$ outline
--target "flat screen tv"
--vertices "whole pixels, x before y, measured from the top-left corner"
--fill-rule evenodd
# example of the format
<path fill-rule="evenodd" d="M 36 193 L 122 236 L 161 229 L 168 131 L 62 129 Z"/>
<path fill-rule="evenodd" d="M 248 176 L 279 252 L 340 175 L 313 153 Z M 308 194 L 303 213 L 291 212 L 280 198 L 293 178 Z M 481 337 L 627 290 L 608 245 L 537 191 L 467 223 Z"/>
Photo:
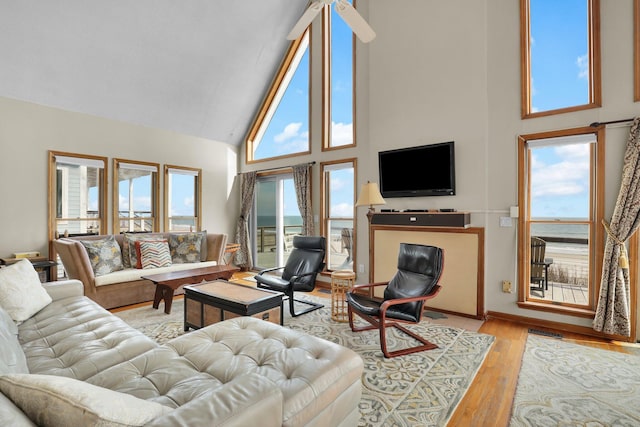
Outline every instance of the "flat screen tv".
<path fill-rule="evenodd" d="M 454 141 L 379 152 L 379 163 L 380 187 L 382 196 L 386 198 L 455 195 L 455 170 Z"/>

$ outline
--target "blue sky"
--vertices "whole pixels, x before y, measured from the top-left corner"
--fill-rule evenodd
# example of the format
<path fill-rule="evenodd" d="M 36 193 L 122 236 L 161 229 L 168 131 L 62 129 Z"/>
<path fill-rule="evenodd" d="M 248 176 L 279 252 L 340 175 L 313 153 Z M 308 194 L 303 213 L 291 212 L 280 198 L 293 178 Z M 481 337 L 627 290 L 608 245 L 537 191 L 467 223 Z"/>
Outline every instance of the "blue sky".
<path fill-rule="evenodd" d="M 587 0 L 531 0 L 531 55 L 532 111 L 544 111 L 589 103 L 587 8 Z M 584 144 L 555 147 L 536 148 L 533 153 L 532 170 L 532 187 L 531 216 L 539 218 L 588 218 L 589 186 L 589 146 Z"/>
<path fill-rule="evenodd" d="M 255 153 L 255 158 L 266 158 L 291 153 L 306 151 L 309 145 L 309 52 L 307 51 L 304 55 Z M 353 127 L 352 38 L 352 31 L 337 14 L 332 6 L 332 42 L 331 46 L 332 82 L 331 90 L 332 104 L 332 140 L 334 145 L 352 144 Z M 353 191 L 335 192 L 332 205 L 346 216 L 353 216 Z M 292 183 L 286 183 L 284 193 L 284 212 L 286 216 L 299 215 Z M 273 203 L 265 201 L 268 197 L 264 197 L 257 201 L 263 215 L 273 211 Z M 343 172 L 333 174 L 332 188 L 341 188 L 346 177 Z M 320 150 L 319 143 L 314 141 L 312 151 Z M 314 22 L 320 22 L 320 17 Z M 319 104 L 316 99 L 314 104 Z"/>

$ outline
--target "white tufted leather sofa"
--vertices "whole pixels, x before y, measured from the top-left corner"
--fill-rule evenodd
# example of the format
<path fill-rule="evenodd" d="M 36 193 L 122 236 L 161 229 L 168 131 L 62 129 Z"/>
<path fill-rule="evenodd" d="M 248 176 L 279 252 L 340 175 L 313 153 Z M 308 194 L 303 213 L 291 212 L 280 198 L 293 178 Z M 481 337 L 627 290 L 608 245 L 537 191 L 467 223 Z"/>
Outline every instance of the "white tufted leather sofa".
<path fill-rule="evenodd" d="M 163 345 L 159 345 L 82 295 L 82 284 L 75 280 L 63 284 L 47 286 L 53 302 L 19 326 L 19 343 L 26 357 L 29 373 L 63 376 L 81 380 L 96 386 L 162 405 L 168 409 L 165 414 L 152 420 L 148 426 L 198 425 L 250 426 L 355 426 L 360 416 L 358 408 L 361 392 L 362 359 L 351 350 L 330 342 L 250 317 L 235 318 L 181 336 Z M 9 399 L 0 394 L 0 419 L 9 421 L 13 425 L 33 425 Z"/>

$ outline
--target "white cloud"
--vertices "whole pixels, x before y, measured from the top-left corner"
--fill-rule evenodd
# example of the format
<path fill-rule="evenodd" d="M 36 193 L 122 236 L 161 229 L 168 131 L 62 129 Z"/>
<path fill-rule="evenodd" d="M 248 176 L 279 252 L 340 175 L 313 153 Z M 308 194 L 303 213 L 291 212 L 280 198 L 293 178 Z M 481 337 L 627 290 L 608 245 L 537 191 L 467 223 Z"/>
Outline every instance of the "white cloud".
<path fill-rule="evenodd" d="M 331 134 L 332 140 L 332 146 L 339 146 L 348 145 L 353 143 L 353 124 L 348 122 L 348 124 L 332 122 Z"/>
<path fill-rule="evenodd" d="M 299 132 L 301 127 L 303 123 L 295 122 L 289 124 L 285 126 L 284 130 L 280 133 L 274 136 L 274 142 L 280 143 L 299 136 Z"/>
<path fill-rule="evenodd" d="M 341 204 L 333 205 L 331 208 L 331 212 L 332 216 L 349 218 L 353 216 L 353 204 L 347 203 L 339 203 Z"/>
<path fill-rule="evenodd" d="M 588 79 L 589 77 L 589 61 L 588 56 L 589 55 L 585 54 L 583 55 L 578 57 L 576 61 L 576 65 L 578 66 L 578 77 L 581 79 Z"/>
<path fill-rule="evenodd" d="M 536 156 L 532 156 L 532 197 L 557 196 L 566 196 L 583 194 L 586 196 L 588 192 L 590 177 L 589 145 L 585 144 L 562 145 L 553 149 L 557 161 L 547 164 L 543 162 Z"/>
<path fill-rule="evenodd" d="M 302 123 L 298 122 L 294 122 L 286 125 L 281 133 L 274 136 L 274 146 L 276 155 L 306 151 L 308 149 L 309 141 L 309 136 L 308 131 L 301 131 Z"/>

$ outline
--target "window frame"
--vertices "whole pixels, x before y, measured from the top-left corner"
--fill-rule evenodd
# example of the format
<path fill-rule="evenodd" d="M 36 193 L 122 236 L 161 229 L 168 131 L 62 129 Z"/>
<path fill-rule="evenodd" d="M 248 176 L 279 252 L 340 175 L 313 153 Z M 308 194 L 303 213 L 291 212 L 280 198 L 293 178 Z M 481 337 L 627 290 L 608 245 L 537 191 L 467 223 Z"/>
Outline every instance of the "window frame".
<path fill-rule="evenodd" d="M 261 270 L 267 268 L 273 268 L 285 265 L 286 263 L 284 252 L 286 248 L 284 236 L 283 232 L 286 232 L 286 226 L 283 222 L 285 217 L 284 212 L 280 210 L 283 206 L 280 203 L 280 198 L 284 198 L 284 190 L 280 186 L 284 185 L 284 180 L 289 180 L 293 181 L 293 167 L 284 167 L 257 173 L 256 181 L 256 188 L 259 181 L 266 182 L 273 181 L 276 185 L 276 198 L 275 203 L 276 211 L 275 213 L 276 217 L 274 249 L 276 257 L 274 266 L 258 265 L 258 256 L 258 228 L 257 224 L 258 210 L 258 206 L 257 199 L 259 195 L 256 189 L 254 196 L 254 200 L 250 215 L 249 231 L 252 244 L 251 248 L 253 261 L 253 268 Z M 282 227 L 283 234 L 278 232 L 278 224 Z M 264 244 L 261 237 L 260 242 Z"/>
<path fill-rule="evenodd" d="M 559 114 L 601 107 L 602 103 L 601 88 L 601 63 L 600 30 L 600 0 L 587 0 L 589 21 L 588 29 L 589 47 L 589 102 L 585 104 L 572 106 L 551 110 L 535 112 L 531 112 L 531 73 L 530 38 L 530 0 L 520 0 L 520 42 L 521 64 L 521 118 L 525 119 Z"/>
<path fill-rule="evenodd" d="M 586 127 L 544 132 L 534 134 L 520 135 L 518 139 L 518 201 L 520 214 L 518 220 L 518 306 L 522 308 L 571 315 L 581 317 L 593 318 L 599 293 L 604 247 L 604 230 L 600 225 L 604 217 L 605 141 L 605 126 L 600 126 L 596 128 Z M 590 207 L 591 206 L 590 220 L 591 230 L 589 241 L 589 252 L 590 256 L 589 271 L 589 302 L 588 307 L 577 307 L 566 303 L 549 301 L 545 302 L 537 300 L 533 302 L 529 297 L 530 239 L 530 208 L 529 204 L 530 174 L 528 141 L 584 134 L 596 134 L 596 141 L 591 153 L 591 164 L 590 179 L 592 183 Z"/>
<path fill-rule="evenodd" d="M 351 44 L 352 66 L 351 74 L 352 88 L 352 143 L 338 146 L 332 146 L 332 124 L 333 120 L 332 111 L 333 100 L 332 93 L 332 86 L 333 77 L 331 56 L 332 58 L 332 41 L 333 37 L 332 28 L 332 19 L 331 14 L 332 8 L 327 7 L 323 9 L 322 26 L 323 30 L 322 43 L 322 133 L 322 151 L 330 151 L 357 147 L 356 128 L 356 49 L 355 34 L 351 33 Z M 353 7 L 356 8 L 357 1 L 353 0 Z"/>
<path fill-rule="evenodd" d="M 121 220 L 129 220 L 133 219 L 129 217 L 121 217 L 119 210 L 119 172 L 121 164 L 135 165 L 139 165 L 145 168 L 155 168 L 155 172 L 151 177 L 151 215 L 149 218 L 152 222 L 151 230 L 148 231 L 158 232 L 160 228 L 159 207 L 159 202 L 158 198 L 159 190 L 159 181 L 160 165 L 157 163 L 130 160 L 118 158 L 113 158 L 113 178 L 112 193 L 113 217 L 112 224 L 113 234 L 119 234 L 127 231 L 121 229 L 119 224 Z"/>
<path fill-rule="evenodd" d="M 357 157 L 348 158 L 322 162 L 320 164 L 320 193 L 321 197 L 320 208 L 320 234 L 326 238 L 328 243 L 330 241 L 328 221 L 332 220 L 349 219 L 347 218 L 334 218 L 330 216 L 330 205 L 329 194 L 330 186 L 328 182 L 328 175 L 325 168 L 333 165 L 351 163 L 353 167 L 354 178 L 353 183 L 353 193 L 354 197 L 353 204 L 353 215 L 351 219 L 353 221 L 352 244 L 352 266 L 354 273 L 357 263 L 357 218 L 355 205 L 357 197 Z M 328 261 L 324 273 L 329 273 L 332 271 L 329 267 Z"/>
<path fill-rule="evenodd" d="M 52 242 L 59 237 L 58 226 L 58 218 L 57 193 L 58 189 L 57 182 L 58 171 L 56 157 L 65 157 L 82 159 L 92 161 L 98 161 L 104 163 L 98 178 L 100 188 L 98 198 L 98 205 L 99 217 L 95 219 L 99 226 L 99 234 L 107 234 L 107 195 L 108 159 L 107 157 L 49 150 L 48 155 L 48 223 L 49 255 L 50 259 L 57 259 L 57 253 Z M 83 220 L 88 220 L 88 218 L 62 218 L 61 220 Z M 57 267 L 54 267 L 50 277 L 57 277 Z"/>
<path fill-rule="evenodd" d="M 280 159 L 307 155 L 311 153 L 311 138 L 309 137 L 307 150 L 302 152 L 293 153 L 261 159 L 254 159 L 254 146 L 256 138 L 270 123 L 270 119 L 277 109 L 279 103 L 287 88 L 282 86 L 291 82 L 286 78 L 289 76 L 290 68 L 299 52 L 306 44 L 309 51 L 309 65 L 308 76 L 309 82 L 308 111 L 309 135 L 311 135 L 312 125 L 311 119 L 312 97 L 311 87 L 312 53 L 312 40 L 310 27 L 297 39 L 292 41 L 279 68 L 261 105 L 245 140 L 245 160 L 246 164 L 251 164 Z"/>
<path fill-rule="evenodd" d="M 194 188 L 194 212 L 196 216 L 194 220 L 195 229 L 190 231 L 202 231 L 202 169 L 198 168 L 164 164 L 164 191 L 163 195 L 164 200 L 163 227 L 164 232 L 178 231 L 170 229 L 170 222 L 174 217 L 170 215 L 169 196 L 169 175 L 172 169 L 177 170 L 182 170 L 195 177 L 194 183 L 196 188 Z"/>

